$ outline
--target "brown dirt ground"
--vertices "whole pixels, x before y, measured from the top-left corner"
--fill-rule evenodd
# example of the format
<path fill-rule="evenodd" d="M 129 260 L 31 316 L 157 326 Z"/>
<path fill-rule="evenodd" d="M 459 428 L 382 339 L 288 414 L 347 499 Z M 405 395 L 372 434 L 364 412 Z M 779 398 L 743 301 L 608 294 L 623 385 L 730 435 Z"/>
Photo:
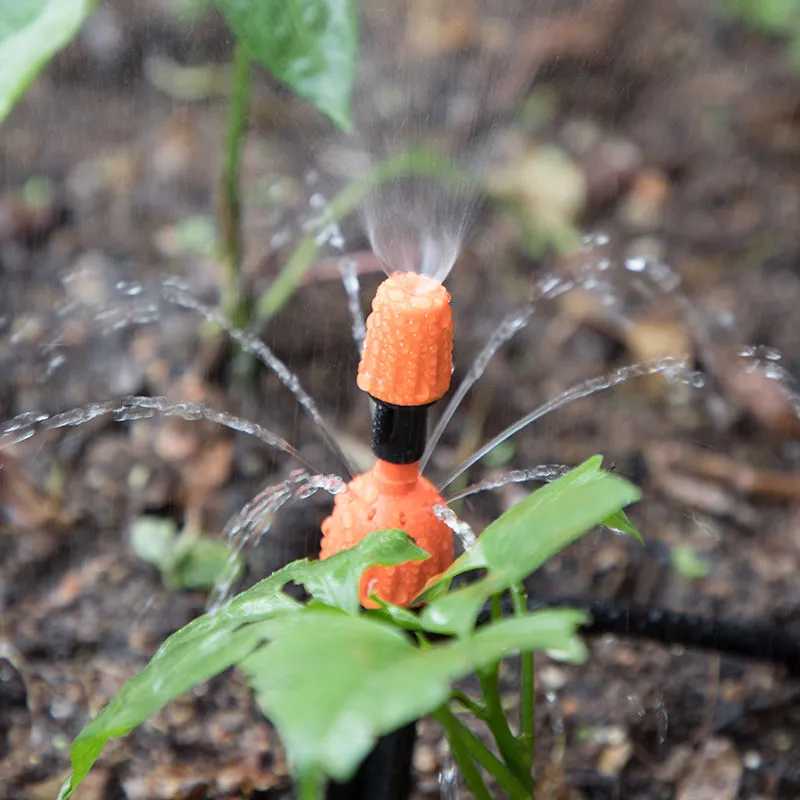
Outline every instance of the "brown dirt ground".
<path fill-rule="evenodd" d="M 800 301 L 800 76 L 788 64 L 784 44 L 726 18 L 712 0 L 597 0 L 566 4 L 551 0 L 516 16 L 518 44 L 503 51 L 503 76 L 521 99 L 494 120 L 489 146 L 501 164 L 551 145 L 570 161 L 584 182 L 586 200 L 574 224 L 610 235 L 609 260 L 645 253 L 664 257 L 679 274 L 710 335 L 709 342 L 688 326 L 675 300 L 644 302 L 625 295 L 624 319 L 609 317 L 589 295 L 553 303 L 498 356 L 449 429 L 433 465 L 438 475 L 511 420 L 576 381 L 669 347 L 688 348 L 711 377 L 703 392 L 645 381 L 573 405 L 516 438 L 510 464 L 575 463 L 598 451 L 643 487 L 646 500 L 632 514 L 648 539 L 646 548 L 604 533 L 592 534 L 544 569 L 530 588 L 777 622 L 800 630 L 800 430 L 776 384 L 745 372 L 733 356 L 741 343 L 756 342 L 782 350 L 786 369 L 800 366 L 796 316 Z M 130 392 L 192 397 L 267 423 L 321 462 L 326 456 L 274 377 L 231 376 L 229 354 L 184 314 L 165 314 L 159 324 L 101 333 L 88 313 L 119 302 L 118 280 L 150 282 L 178 272 L 202 295 L 213 297 L 216 270 L 202 238 L 213 212 L 225 107 L 218 88 L 196 102 L 177 100 L 155 86 L 158 63 L 225 64 L 231 42 L 214 16 L 187 29 L 157 0 L 132 4 L 112 0 L 37 82 L 1 130 L 0 162 L 0 419 L 30 409 L 53 411 Z M 32 439 L 0 459 L 0 797 L 15 800 L 53 798 L 67 767 L 68 741 L 167 635 L 203 610 L 203 593 L 169 591 L 129 547 L 129 523 L 143 512 L 197 520 L 212 534 L 265 481 L 289 468 L 248 441 L 187 424 L 141 422 L 126 426 L 99 421 L 85 427 Z M 800 707 L 795 683 L 778 667 L 606 636 L 591 642 L 592 658 L 582 668 L 540 662 L 539 763 L 546 781 L 539 796 L 606 800 L 793 798 L 800 796 Z M 292 794 L 280 745 L 235 672 L 196 689 L 105 753 L 81 798 L 285 798 Z M 308 109 L 259 76 L 246 163 L 248 279 L 256 291 L 266 286 L 301 233 L 310 195 L 342 184 L 335 164 L 348 148 Z M 368 440 L 368 407 L 348 379 L 357 364 L 341 287 L 324 262 L 262 334 L 299 374 L 344 438 L 364 446 Z M 544 270 L 569 271 L 575 262 L 527 250 L 510 215 L 488 202 L 477 216 L 469 242 L 448 284 L 457 310 L 457 378 L 496 323 Z M 491 3 L 437 3 L 429 4 L 444 21 L 430 36 L 418 2 L 400 27 L 387 27 L 375 10 L 365 13 L 365 42 L 394 30 L 413 58 L 427 46 L 446 59 L 480 40 L 511 35 Z M 250 578 L 315 545 L 325 501 L 287 512 L 271 540 L 250 555 Z M 436 797 L 442 750 L 437 727 L 423 720 L 416 759 L 417 798 Z M 511 488 L 468 504 L 464 512 L 478 527 L 520 496 Z M 690 581 L 671 565 L 674 547 L 689 547 L 708 563 L 708 576 Z M 51 192 L 43 207 L 33 208 L 21 191 L 31 177 L 47 177 Z M 344 225 L 348 250 L 364 251 L 365 238 L 353 220 Z M 566 175 L 556 172 L 541 191 L 550 208 Z M 362 90 L 374 96 L 389 91 L 378 68 Z M 379 275 L 366 272 L 362 298 L 368 302 Z M 432 97 L 449 89 L 428 69 Z M 777 496 L 768 469 L 789 479 Z M 710 452 L 726 457 L 720 472 L 706 459 Z"/>

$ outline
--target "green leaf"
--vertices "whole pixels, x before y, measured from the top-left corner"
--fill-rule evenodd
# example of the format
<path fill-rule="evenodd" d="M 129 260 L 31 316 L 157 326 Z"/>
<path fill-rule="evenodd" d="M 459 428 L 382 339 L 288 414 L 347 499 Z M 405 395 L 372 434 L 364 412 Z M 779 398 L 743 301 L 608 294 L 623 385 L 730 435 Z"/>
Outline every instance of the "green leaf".
<path fill-rule="evenodd" d="M 688 546 L 678 546 L 671 550 L 671 560 L 673 568 L 683 577 L 688 580 L 695 580 L 704 578 L 708 576 L 710 570 L 708 562 L 699 556 L 694 549 Z"/>
<path fill-rule="evenodd" d="M 171 519 L 150 515 L 143 515 L 133 522 L 131 533 L 131 545 L 138 557 L 158 567 L 166 584 L 172 588 L 200 589 L 212 587 L 228 565 L 232 555 L 229 545 L 225 542 L 185 531 L 178 537 L 176 524 Z M 237 555 L 233 579 L 237 578 L 243 567 L 243 559 Z"/>
<path fill-rule="evenodd" d="M 214 0 L 234 33 L 256 59 L 274 75 L 329 116 L 337 125 L 346 130 L 351 129 L 350 98 L 355 71 L 358 31 L 357 15 L 354 0 Z"/>
<path fill-rule="evenodd" d="M 292 563 L 237 596 L 215 613 L 209 613 L 197 618 L 165 640 L 143 671 L 127 682 L 107 706 L 78 735 L 71 748 L 72 773 L 59 796 L 60 800 L 68 798 L 86 775 L 109 739 L 125 735 L 180 694 L 242 660 L 261 643 L 272 637 L 272 630 L 264 627 L 272 617 L 296 613 L 302 606 L 283 592 L 283 587 L 290 582 L 302 583 L 316 599 L 353 613 L 358 602 L 358 584 L 363 569 L 374 564 L 388 565 L 426 556 L 404 532 L 391 530 L 370 534 L 356 547 L 323 561 L 300 560 Z M 327 655 L 316 663 L 317 669 L 327 661 Z"/>
<path fill-rule="evenodd" d="M 418 615 L 412 611 L 405 607 L 396 605 L 385 600 L 376 594 L 371 594 L 370 599 L 374 601 L 379 608 L 366 611 L 367 615 L 383 621 L 391 622 L 395 625 L 406 630 L 413 631 L 420 631 L 424 630 Z"/>
<path fill-rule="evenodd" d="M 218 579 L 228 568 L 229 561 L 233 558 L 236 563 L 231 566 L 231 579 L 236 580 L 245 565 L 240 555 L 233 556 L 230 546 L 226 542 L 204 536 L 190 536 L 182 546 L 180 540 L 171 560 L 163 570 L 164 579 L 167 584 L 176 588 L 197 589 L 205 589 L 213 587 Z"/>
<path fill-rule="evenodd" d="M 158 649 L 144 670 L 128 681 L 96 718 L 85 727 L 74 741 L 71 750 L 72 773 L 59 796 L 60 800 L 68 798 L 90 770 L 108 740 L 125 735 L 177 696 L 241 660 L 263 640 L 263 634 L 258 624 L 275 614 L 300 609 L 299 604 L 280 591 L 288 579 L 287 568 L 276 573 L 235 598 L 216 613 L 203 615 L 169 637 Z"/>
<path fill-rule="evenodd" d="M 83 21 L 93 9 L 96 0 L 6 0 L 0 4 L 0 122 L 6 117 L 14 104 L 47 61 L 73 38 Z"/>
<path fill-rule="evenodd" d="M 288 617 L 276 618 L 265 624 L 271 642 L 250 654 L 242 663 L 264 712 L 278 728 L 296 774 L 308 774 L 319 768 L 337 780 L 347 780 L 378 737 L 438 708 L 449 696 L 453 682 L 515 651 L 549 650 L 575 652 L 575 629 L 586 619 L 582 613 L 569 610 L 542 611 L 488 625 L 470 637 L 421 649 L 414 647 L 406 634 L 389 625 L 364 616 L 352 617 L 339 612 L 308 610 Z"/>
<path fill-rule="evenodd" d="M 142 515 L 134 521 L 131 527 L 131 546 L 135 553 L 140 559 L 163 569 L 171 560 L 177 536 L 177 527 L 174 521 L 168 518 L 151 515 Z"/>
<path fill-rule="evenodd" d="M 602 458 L 596 455 L 557 480 L 539 489 L 510 509 L 486 528 L 473 548 L 459 558 L 440 579 L 446 581 L 458 574 L 478 568 L 487 568 L 487 576 L 467 586 L 435 599 L 423 612 L 422 619 L 427 629 L 437 632 L 466 635 L 473 625 L 481 606 L 491 595 L 499 593 L 525 578 L 550 558 L 596 525 L 610 519 L 620 524 L 631 524 L 618 519 L 618 511 L 640 498 L 640 492 L 626 480 L 602 470 Z M 427 599 L 436 594 L 435 585 L 422 596 Z"/>
<path fill-rule="evenodd" d="M 774 34 L 788 36 L 793 34 L 797 35 L 800 30 L 800 4 L 795 0 L 726 0 L 727 10 L 755 29 Z"/>
<path fill-rule="evenodd" d="M 642 535 L 632 522 L 624 511 L 621 510 L 604 519 L 602 525 L 615 533 L 627 535 L 633 538 L 640 544 L 644 544 L 644 540 Z"/>
<path fill-rule="evenodd" d="M 428 553 L 414 544 L 413 540 L 402 531 L 390 529 L 371 533 L 356 547 L 341 552 L 323 561 L 311 562 L 295 562 L 299 565 L 292 573 L 293 580 L 304 585 L 307 590 L 314 598 L 327 605 L 338 608 L 350 614 L 356 614 L 359 609 L 358 593 L 360 578 L 365 569 L 374 564 L 389 566 L 412 561 L 422 561 L 429 557 Z"/>

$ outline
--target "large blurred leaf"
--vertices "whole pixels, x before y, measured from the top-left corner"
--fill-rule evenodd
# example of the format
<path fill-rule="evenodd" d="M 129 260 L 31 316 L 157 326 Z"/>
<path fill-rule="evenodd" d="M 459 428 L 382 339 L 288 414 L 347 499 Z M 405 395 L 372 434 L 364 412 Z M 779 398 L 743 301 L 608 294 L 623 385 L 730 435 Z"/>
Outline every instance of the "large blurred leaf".
<path fill-rule="evenodd" d="M 420 649 L 414 646 L 408 636 L 392 626 L 364 616 L 353 617 L 338 612 L 308 609 L 304 612 L 264 623 L 270 643 L 256 650 L 241 663 L 256 691 L 259 705 L 278 728 L 296 774 L 312 773 L 319 768 L 338 781 L 349 778 L 378 737 L 433 711 L 448 699 L 452 682 L 517 650 L 553 650 L 574 654 L 580 647 L 574 631 L 586 618 L 579 612 L 568 610 L 544 611 L 491 624 L 468 638 Z"/>
<path fill-rule="evenodd" d="M 539 489 L 514 506 L 485 529 L 474 547 L 459 558 L 424 596 L 434 601 L 423 611 L 422 620 L 428 630 L 465 635 L 472 627 L 482 604 L 491 596 L 522 580 L 562 549 L 596 525 L 606 522 L 623 531 L 631 533 L 636 530 L 620 512 L 625 506 L 639 499 L 639 491 L 625 480 L 602 470 L 602 458 L 596 455 L 557 480 Z M 487 569 L 486 576 L 464 588 L 441 596 L 441 585 L 456 575 L 479 568 Z"/>
<path fill-rule="evenodd" d="M 351 128 L 350 97 L 355 70 L 358 30 L 355 0 L 214 0 L 233 31 L 259 62 L 300 95 L 308 99 L 343 129 Z"/>
<path fill-rule="evenodd" d="M 323 561 L 298 560 L 242 593 L 217 612 L 203 615 L 176 632 L 163 643 L 143 671 L 127 682 L 100 714 L 83 729 L 73 743 L 71 751 L 72 773 L 59 796 L 60 800 L 66 800 L 86 775 L 109 739 L 125 735 L 178 695 L 240 661 L 273 636 L 274 630 L 264 626 L 271 618 L 287 614 L 294 616 L 302 606 L 283 592 L 283 587 L 290 582 L 303 583 L 316 600 L 352 613 L 357 606 L 358 584 L 362 571 L 373 564 L 390 565 L 427 556 L 403 532 L 392 530 L 376 532 L 365 538 L 358 546 Z M 326 653 L 315 665 L 318 670 L 328 660 Z"/>
<path fill-rule="evenodd" d="M 95 0 L 0 0 L 0 122 L 5 118 L 16 101 L 46 62 L 60 49 L 70 41 L 95 5 Z"/>

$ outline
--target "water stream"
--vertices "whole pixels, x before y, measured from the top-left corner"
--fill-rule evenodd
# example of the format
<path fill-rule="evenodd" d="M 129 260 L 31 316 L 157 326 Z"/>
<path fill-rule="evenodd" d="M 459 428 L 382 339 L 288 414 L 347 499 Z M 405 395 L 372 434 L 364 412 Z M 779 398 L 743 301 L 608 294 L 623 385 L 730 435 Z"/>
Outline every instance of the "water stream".
<path fill-rule="evenodd" d="M 263 537 L 270 529 L 276 514 L 292 500 L 306 500 L 320 490 L 334 496 L 345 490 L 346 484 L 339 476 L 328 474 L 311 474 L 304 470 L 296 470 L 284 481 L 266 486 L 245 505 L 225 526 L 224 533 L 230 548 L 230 553 L 225 566 L 210 595 L 208 605 L 209 611 L 216 611 L 227 601 L 238 575 L 239 556 L 247 546 L 258 546 Z"/>
<path fill-rule="evenodd" d="M 474 546 L 477 541 L 477 537 L 470 525 L 459 517 L 452 509 L 445 505 L 436 505 L 433 510 L 436 517 L 446 524 L 455 535 L 463 551 L 468 550 Z"/>
<path fill-rule="evenodd" d="M 359 354 L 363 351 L 364 340 L 366 335 L 366 326 L 360 296 L 360 282 L 357 269 L 357 262 L 352 258 L 345 257 L 339 260 L 338 267 L 341 276 L 343 287 L 346 293 L 348 304 L 348 308 L 351 318 L 351 330 L 354 343 Z"/>
<path fill-rule="evenodd" d="M 295 448 L 281 437 L 261 425 L 242 418 L 198 403 L 186 401 L 174 401 L 162 396 L 129 396 L 101 402 L 96 402 L 55 414 L 24 412 L 0 424 L 0 450 L 22 442 L 41 432 L 68 427 L 78 427 L 104 416 L 110 416 L 117 422 L 147 419 L 155 416 L 178 417 L 188 421 L 205 420 L 255 437 L 268 446 L 289 455 L 311 470 L 317 471 Z"/>
<path fill-rule="evenodd" d="M 686 360 L 678 357 L 668 357 L 660 359 L 635 363 L 617 369 L 605 375 L 583 381 L 565 390 L 555 397 L 539 406 L 513 423 L 487 443 L 480 448 L 461 464 L 438 486 L 442 491 L 470 467 L 512 436 L 527 426 L 547 415 L 571 403 L 602 391 L 616 387 L 632 379 L 659 374 L 671 381 L 678 380 L 697 386 L 702 386 L 703 376 L 690 370 Z"/>
<path fill-rule="evenodd" d="M 446 428 L 472 386 L 481 378 L 491 360 L 500 348 L 526 327 L 532 318 L 539 303 L 557 298 L 577 288 L 581 288 L 599 297 L 604 313 L 624 327 L 630 323 L 621 308 L 621 292 L 616 291 L 609 278 L 616 263 L 594 251 L 609 244 L 606 236 L 599 234 L 585 238 L 583 252 L 586 257 L 574 277 L 565 277 L 549 274 L 542 277 L 535 283 L 531 299 L 525 306 L 509 313 L 494 330 L 476 357 L 439 418 L 429 438 L 421 463 L 424 470 Z M 624 277 L 627 286 L 646 298 L 652 299 L 657 294 L 674 296 L 684 317 L 698 340 L 702 353 L 711 352 L 710 336 L 701 316 L 691 302 L 679 291 L 680 277 L 664 263 L 634 257 L 624 262 Z"/>
<path fill-rule="evenodd" d="M 521 483 L 537 481 L 548 482 L 558 479 L 569 471 L 570 467 L 563 465 L 548 464 L 540 465 L 529 468 L 509 470 L 477 482 L 446 498 L 449 504 L 480 492 L 494 490 L 513 483 Z"/>
<path fill-rule="evenodd" d="M 232 326 L 220 311 L 201 302 L 180 282 L 172 280 L 163 283 L 163 296 L 166 301 L 198 314 L 205 320 L 218 326 L 245 351 L 253 355 L 277 376 L 281 383 L 288 388 L 320 432 L 325 442 L 338 459 L 349 476 L 353 477 L 353 470 L 347 458 L 336 440 L 332 430 L 321 414 L 316 403 L 301 385 L 296 374 L 291 371 L 282 360 L 278 358 L 264 342 L 256 336 Z"/>

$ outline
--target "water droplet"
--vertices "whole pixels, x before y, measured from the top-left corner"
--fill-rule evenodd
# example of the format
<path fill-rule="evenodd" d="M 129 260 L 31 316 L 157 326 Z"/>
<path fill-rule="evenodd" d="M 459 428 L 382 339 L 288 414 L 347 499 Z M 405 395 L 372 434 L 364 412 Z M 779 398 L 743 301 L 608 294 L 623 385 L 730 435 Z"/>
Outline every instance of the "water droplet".
<path fill-rule="evenodd" d="M 773 362 L 765 364 L 763 371 L 764 376 L 771 380 L 782 381 L 786 376 L 786 374 L 782 368 Z"/>
<path fill-rule="evenodd" d="M 446 506 L 437 505 L 433 508 L 435 516 L 447 525 L 456 535 L 462 547 L 465 551 L 470 549 L 477 543 L 477 539 L 470 525 L 459 518 L 451 509 Z"/>
<path fill-rule="evenodd" d="M 647 263 L 646 259 L 639 257 L 630 258 L 625 261 L 625 268 L 631 272 L 642 273 L 646 271 L 647 267 Z"/>
<path fill-rule="evenodd" d="M 691 376 L 690 380 L 690 384 L 693 388 L 702 389 L 706 384 L 706 378 L 702 373 L 698 372 L 694 372 Z"/>
<path fill-rule="evenodd" d="M 272 235 L 270 242 L 270 248 L 273 250 L 277 250 L 285 246 L 291 240 L 291 232 L 287 229 L 281 229 Z"/>

